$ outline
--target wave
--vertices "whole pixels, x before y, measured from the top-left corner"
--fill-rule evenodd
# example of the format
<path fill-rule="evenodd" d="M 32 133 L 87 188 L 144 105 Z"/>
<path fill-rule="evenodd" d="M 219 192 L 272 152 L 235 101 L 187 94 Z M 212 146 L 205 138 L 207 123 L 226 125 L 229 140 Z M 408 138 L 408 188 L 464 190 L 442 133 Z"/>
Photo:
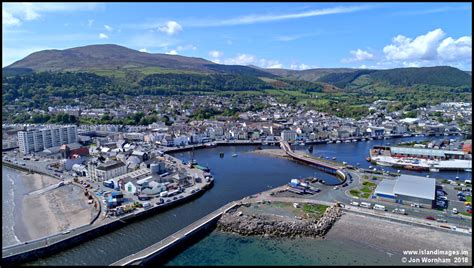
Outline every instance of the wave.
<path fill-rule="evenodd" d="M 11 174 L 7 174 L 7 179 L 8 183 L 7 187 L 8 191 L 6 196 L 3 197 L 3 201 L 5 205 L 2 215 L 5 221 L 2 221 L 3 224 L 2 229 L 3 233 L 2 238 L 5 238 L 9 241 L 2 241 L 6 244 L 13 242 L 16 242 L 11 244 L 17 244 L 21 242 L 15 233 L 15 221 L 14 217 L 16 204 L 15 203 L 15 182 L 13 179 Z"/>

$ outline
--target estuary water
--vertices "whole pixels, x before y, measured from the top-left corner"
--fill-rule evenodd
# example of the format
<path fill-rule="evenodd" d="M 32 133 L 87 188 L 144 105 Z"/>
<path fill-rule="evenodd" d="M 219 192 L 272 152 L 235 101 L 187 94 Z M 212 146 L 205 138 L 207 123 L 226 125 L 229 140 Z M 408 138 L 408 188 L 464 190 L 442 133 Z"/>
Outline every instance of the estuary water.
<path fill-rule="evenodd" d="M 27 265 L 107 265 L 129 255 L 137 252 L 155 243 L 190 224 L 229 202 L 288 183 L 290 179 L 311 176 L 323 178 L 329 182 L 335 182 L 335 178 L 314 168 L 281 158 L 271 157 L 250 153 L 257 146 L 225 146 L 213 148 L 194 150 L 194 158 L 199 164 L 209 167 L 215 179 L 214 187 L 209 190 L 197 199 L 164 212 L 130 224 L 122 228 L 79 245 L 52 256 L 29 263 Z M 365 142 L 314 145 L 314 155 L 322 154 L 329 157 L 336 156 L 338 161 L 345 161 L 353 165 L 369 166 L 365 159 L 368 155 L 368 150 L 374 145 L 390 142 L 393 146 L 401 141 L 426 139 L 428 137 L 411 137 L 388 140 L 381 140 Z M 250 239 L 245 240 L 257 250 L 262 250 L 262 254 L 269 254 L 267 260 L 271 261 L 271 254 L 264 249 L 271 248 L 276 251 L 292 253 L 285 245 L 293 244 L 298 248 L 305 248 L 315 241 L 306 244 L 293 241 L 275 243 L 268 240 Z M 200 247 L 209 243 L 224 250 L 228 250 L 220 242 L 233 240 L 232 236 L 213 233 L 194 246 Z M 326 240 L 311 246 L 320 248 L 319 261 L 323 263 L 329 263 L 334 260 L 333 255 L 326 255 L 321 247 L 335 248 L 343 246 L 337 241 L 332 242 Z M 454 178 L 458 176 L 462 179 L 471 178 L 471 173 L 463 172 L 441 172 L 430 174 L 434 177 Z M 187 250 L 169 263 L 187 263 L 182 257 L 191 256 L 195 264 L 201 264 L 200 259 L 192 257 Z M 193 158 L 191 151 L 173 154 L 178 158 L 188 161 Z M 243 260 L 251 259 L 245 252 L 233 257 Z M 302 258 L 300 263 L 318 263 L 317 259 L 306 260 Z M 381 258 L 375 257 L 362 263 L 372 263 Z M 5 180 L 6 176 L 2 176 L 2 185 L 10 185 Z M 3 220 L 2 231 L 8 224 L 8 220 Z M 213 260 L 208 259 L 201 262 L 210 264 Z M 301 146 L 297 149 L 305 150 L 308 146 Z M 4 186 L 3 199 L 8 189 Z M 218 264 L 226 261 L 213 259 Z M 224 158 L 219 157 L 220 152 L 224 152 Z M 414 174 L 425 175 L 425 173 L 414 172 Z M 231 246 L 239 247 L 239 243 Z M 224 254 L 222 258 L 229 258 Z M 237 158 L 231 155 L 238 154 Z M 244 263 L 234 259 L 238 263 Z M 270 243 L 268 247 L 264 245 Z"/>

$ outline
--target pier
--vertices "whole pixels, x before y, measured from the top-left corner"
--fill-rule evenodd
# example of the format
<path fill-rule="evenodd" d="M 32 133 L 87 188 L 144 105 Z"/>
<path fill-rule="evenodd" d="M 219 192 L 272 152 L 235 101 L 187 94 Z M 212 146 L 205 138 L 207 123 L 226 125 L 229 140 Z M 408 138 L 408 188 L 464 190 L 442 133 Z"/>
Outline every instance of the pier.
<path fill-rule="evenodd" d="M 202 218 L 155 244 L 143 250 L 131 255 L 111 264 L 111 266 L 139 265 L 143 265 L 152 260 L 165 257 L 164 256 L 168 253 L 191 238 L 199 232 L 215 225 L 222 214 L 233 208 L 240 203 L 237 202 L 231 202 Z"/>
<path fill-rule="evenodd" d="M 291 148 L 287 141 L 281 141 L 280 144 L 281 149 L 283 149 L 287 155 L 291 157 L 296 160 L 309 164 L 316 166 L 319 169 L 325 172 L 342 178 L 344 183 L 346 177 L 345 173 L 340 170 L 345 167 L 341 166 L 332 165 L 328 163 L 317 160 L 317 159 L 301 156 L 295 153 Z"/>

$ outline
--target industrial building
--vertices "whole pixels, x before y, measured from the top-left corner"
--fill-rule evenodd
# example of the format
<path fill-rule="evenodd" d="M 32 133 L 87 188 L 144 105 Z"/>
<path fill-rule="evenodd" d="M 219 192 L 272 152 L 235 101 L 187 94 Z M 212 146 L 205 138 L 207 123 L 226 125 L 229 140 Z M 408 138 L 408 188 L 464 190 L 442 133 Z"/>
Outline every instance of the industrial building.
<path fill-rule="evenodd" d="M 417 203 L 422 204 L 430 208 L 434 207 L 435 203 L 436 183 L 436 179 L 403 174 L 394 180 L 385 179 L 376 187 L 374 194 L 377 198 L 403 204 Z"/>
<path fill-rule="evenodd" d="M 89 163 L 88 168 L 89 168 L 88 172 L 90 177 L 94 180 L 99 181 L 103 181 L 111 179 L 117 177 L 126 173 L 127 171 L 126 165 L 122 161 L 107 160 L 106 162 L 102 163 L 97 162 L 93 162 Z"/>
<path fill-rule="evenodd" d="M 74 124 L 69 126 L 65 126 L 32 130 L 18 132 L 18 145 L 21 153 L 26 154 L 35 152 L 39 152 L 52 147 L 56 147 L 60 146 L 64 144 L 68 144 L 77 142 L 77 128 Z"/>

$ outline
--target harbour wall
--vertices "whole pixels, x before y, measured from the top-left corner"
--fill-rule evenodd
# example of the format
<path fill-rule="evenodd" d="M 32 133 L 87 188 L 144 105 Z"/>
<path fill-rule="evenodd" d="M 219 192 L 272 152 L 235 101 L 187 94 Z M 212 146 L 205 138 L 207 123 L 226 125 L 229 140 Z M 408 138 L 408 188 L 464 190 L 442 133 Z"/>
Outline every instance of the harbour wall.
<path fill-rule="evenodd" d="M 111 264 L 111 266 L 140 265 L 146 265 L 150 264 L 157 265 L 163 265 L 172 257 L 186 248 L 197 242 L 214 230 L 220 217 L 227 211 L 240 204 L 237 202 L 231 202 L 200 219 L 153 245 L 148 247 L 141 251 L 131 255 Z"/>

